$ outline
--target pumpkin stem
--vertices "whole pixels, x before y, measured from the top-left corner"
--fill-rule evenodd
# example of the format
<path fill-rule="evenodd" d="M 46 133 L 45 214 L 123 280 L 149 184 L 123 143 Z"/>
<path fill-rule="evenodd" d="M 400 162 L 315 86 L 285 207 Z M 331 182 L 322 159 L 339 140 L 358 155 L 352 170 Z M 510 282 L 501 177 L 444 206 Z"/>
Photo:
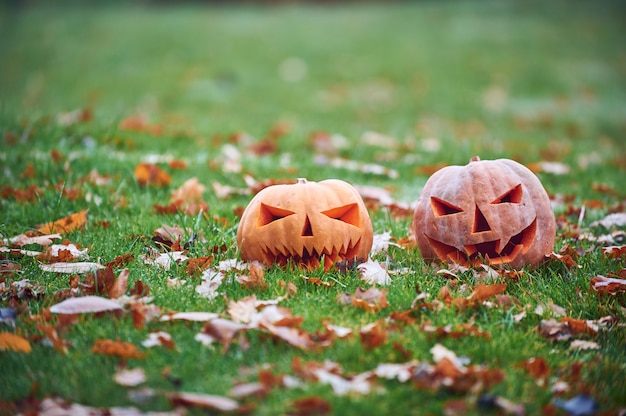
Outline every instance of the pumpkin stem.
<path fill-rule="evenodd" d="M 297 184 L 306 184 L 308 182 L 306 178 L 297 178 Z"/>
<path fill-rule="evenodd" d="M 471 156 L 470 163 L 472 162 L 475 162 L 480 161 L 480 157 L 478 156 L 473 156 L 472 158 Z"/>

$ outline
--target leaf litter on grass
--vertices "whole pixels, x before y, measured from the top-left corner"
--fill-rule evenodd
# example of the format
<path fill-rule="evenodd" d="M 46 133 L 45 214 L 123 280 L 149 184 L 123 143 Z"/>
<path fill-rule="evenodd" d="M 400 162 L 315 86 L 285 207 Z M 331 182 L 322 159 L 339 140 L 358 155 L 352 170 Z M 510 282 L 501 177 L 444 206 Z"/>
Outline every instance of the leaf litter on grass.
<path fill-rule="evenodd" d="M 23 337 L 32 348 L 24 357 L 38 357 L 50 346 L 60 353 L 83 353 L 77 325 L 93 331 L 95 339 L 84 339 L 99 355 L 109 353 L 111 369 L 149 367 L 155 362 L 194 356 L 194 372 L 208 356 L 225 375 L 239 378 L 226 386 L 210 385 L 211 371 L 203 373 L 208 382 L 192 384 L 197 389 L 144 393 L 164 396 L 172 406 L 196 407 L 213 412 L 245 412 L 286 396 L 283 412 L 345 412 L 345 404 L 332 396 L 364 396 L 370 409 L 406 390 L 433 414 L 442 409 L 449 414 L 495 411 L 513 415 L 533 411 L 597 412 L 626 406 L 619 397 L 608 397 L 611 386 L 594 384 L 594 377 L 615 383 L 623 373 L 624 268 L 623 193 L 608 180 L 624 169 L 619 157 L 604 155 L 612 126 L 610 111 L 606 111 L 607 130 L 595 128 L 591 115 L 604 101 L 599 78 L 581 92 L 556 97 L 548 90 L 544 102 L 525 96 L 525 78 L 505 56 L 494 53 L 516 78 L 515 87 L 496 73 L 490 85 L 477 87 L 489 117 L 503 117 L 507 136 L 524 136 L 524 140 L 488 141 L 477 138 L 496 135 L 484 114 L 438 115 L 438 71 L 452 84 L 459 78 L 425 65 L 410 77 L 414 91 L 429 103 L 429 113 L 400 121 L 412 125 L 403 133 L 391 132 L 398 124 L 393 105 L 403 98 L 382 66 L 374 71 L 379 80 L 359 79 L 321 86 L 309 95 L 329 108 L 322 118 L 305 120 L 295 105 L 288 122 L 267 120 L 270 129 L 238 122 L 235 134 L 218 131 L 228 125 L 216 123 L 208 140 L 193 131 L 171 149 L 188 157 L 145 157 L 145 148 L 170 143 L 176 127 L 149 110 L 167 105 L 157 95 L 141 104 L 148 112 L 127 111 L 114 137 L 93 137 L 100 107 L 58 112 L 50 121 L 27 121 L 28 127 L 6 127 L 3 141 L 30 145 L 47 123 L 59 124 L 69 138 L 54 142 L 55 152 L 43 152 L 46 163 L 79 179 L 64 188 L 46 178 L 48 168 L 28 159 L 32 154 L 4 158 L 11 183 L 0 188 L 7 218 L 25 217 L 6 226 L 23 237 L 2 239 L 1 299 L 16 316 L 7 334 Z M 559 221 L 559 248 L 537 270 L 498 270 L 485 266 L 463 270 L 453 266 L 429 268 L 417 257 L 404 228 L 412 213 L 410 199 L 394 198 L 415 191 L 429 174 L 454 160 L 448 149 L 477 148 L 493 156 L 509 155 L 526 161 L 549 185 Z M 357 184 L 377 227 L 385 230 L 366 264 L 326 275 L 264 269 L 239 262 L 233 248 L 232 231 L 242 204 L 261 188 L 279 183 L 289 183 L 301 171 L 347 177 Z M 115 413 L 116 409 L 92 408 L 54 398 L 32 399 L 38 409 Z M 123 149 L 129 157 L 116 165 L 98 164 L 87 146 Z M 377 125 L 355 134 L 324 123 L 336 115 L 347 131 L 346 119 Z M 534 150 L 525 141 L 574 134 L 581 149 L 551 139 Z M 65 144 L 93 129 L 79 156 Z M 585 121 L 567 121 L 568 108 L 584 108 Z M 234 368 L 243 361 L 257 363 L 258 371 L 246 374 Z M 585 15 L 589 37 L 601 30 L 592 16 Z M 119 306 L 115 313 L 106 312 L 94 297 Z M 302 126 L 315 125 L 306 145 L 293 139 L 307 136 Z M 602 72 L 608 69 L 602 61 L 582 66 Z M 238 102 L 237 111 L 223 112 L 245 118 L 246 106 Z M 456 22 L 470 29 L 473 17 L 458 16 Z M 592 153 L 584 155 L 585 137 L 594 140 Z M 86 267 L 84 250 L 98 259 Z M 308 63 L 310 83 L 319 68 Z M 412 113 L 419 112 L 420 102 L 412 97 Z M 369 45 L 360 70 L 367 72 Z M 245 128 L 262 130 L 261 137 L 246 133 Z M 149 234 L 157 224 L 172 220 L 169 225 Z M 46 223 L 38 232 L 24 230 L 39 223 Z M 341 113 L 357 101 L 358 111 Z M 440 101 L 453 109 L 453 96 Z M 344 69 L 345 63 L 329 58 L 330 63 Z M 192 78 L 198 69 L 192 67 L 183 79 Z M 437 50 L 464 50 L 459 44 Z M 416 406 L 407 398 L 396 406 Z M 181 372 L 184 383 L 197 378 Z M 145 385 L 160 384 L 146 375 Z M 291 356 L 290 368 L 278 364 Z M 601 165 L 617 170 L 607 176 Z M 147 147 L 140 137 L 147 134 L 151 144 Z M 460 95 L 467 89 L 450 86 Z M 245 39 L 246 27 L 236 25 Z M 463 44 L 471 44 L 471 29 Z M 452 39 L 441 35 L 442 46 Z M 69 366 L 64 355 L 58 365 Z M 55 203 L 45 196 L 55 192 Z M 69 234 L 74 241 L 59 241 Z M 61 215 L 48 215 L 54 207 Z M 194 333 L 200 342 L 188 341 Z"/>

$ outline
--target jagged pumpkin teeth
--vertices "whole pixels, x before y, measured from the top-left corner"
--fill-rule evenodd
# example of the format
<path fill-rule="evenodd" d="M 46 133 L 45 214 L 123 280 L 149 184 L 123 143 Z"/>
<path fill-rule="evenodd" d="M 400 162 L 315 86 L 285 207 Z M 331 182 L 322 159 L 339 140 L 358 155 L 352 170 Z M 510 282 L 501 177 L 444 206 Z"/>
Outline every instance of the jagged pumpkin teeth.
<path fill-rule="evenodd" d="M 268 264 L 276 263 L 282 265 L 292 262 L 310 269 L 319 267 L 323 259 L 324 269 L 329 269 L 337 260 L 354 259 L 366 260 L 373 242 L 373 233 L 370 218 L 362 199 L 354 187 L 344 181 L 332 179 L 319 182 L 310 182 L 300 178 L 295 184 L 270 186 L 259 192 L 248 205 L 243 213 L 237 234 L 237 242 L 242 259 L 250 261 L 255 260 Z"/>
<path fill-rule="evenodd" d="M 539 179 L 528 169 L 515 161 L 504 159 L 482 161 L 476 157 L 466 166 L 450 166 L 440 169 L 428 179 L 417 202 L 411 228 L 425 261 L 451 261 L 470 266 L 482 263 L 497 264 L 506 264 L 512 267 L 534 266 L 543 261 L 545 256 L 553 250 L 556 227 L 555 218 L 549 198 Z"/>

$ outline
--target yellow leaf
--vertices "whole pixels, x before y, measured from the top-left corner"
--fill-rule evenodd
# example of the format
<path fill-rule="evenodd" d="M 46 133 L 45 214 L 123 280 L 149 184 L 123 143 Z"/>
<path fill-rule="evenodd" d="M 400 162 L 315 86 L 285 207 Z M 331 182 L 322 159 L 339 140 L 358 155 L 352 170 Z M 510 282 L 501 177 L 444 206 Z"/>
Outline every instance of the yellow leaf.
<path fill-rule="evenodd" d="M 22 337 L 9 332 L 0 332 L 0 350 L 8 350 L 20 352 L 30 353 L 31 347 L 29 341 Z"/>
<path fill-rule="evenodd" d="M 65 217 L 53 222 L 47 223 L 37 229 L 44 234 L 49 234 L 58 233 L 63 234 L 68 233 L 75 230 L 82 229 L 85 225 L 87 221 L 87 210 L 82 210 L 82 211 L 75 213 Z"/>

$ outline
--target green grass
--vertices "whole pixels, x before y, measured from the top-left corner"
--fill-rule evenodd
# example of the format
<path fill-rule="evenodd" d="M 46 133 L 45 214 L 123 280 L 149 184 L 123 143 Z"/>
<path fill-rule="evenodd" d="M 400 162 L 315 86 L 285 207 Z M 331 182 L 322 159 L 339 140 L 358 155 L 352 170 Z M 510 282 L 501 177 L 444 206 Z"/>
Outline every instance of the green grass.
<path fill-rule="evenodd" d="M 155 304 L 167 311 L 212 311 L 226 314 L 227 303 L 222 297 L 209 302 L 194 292 L 200 278 L 186 275 L 184 266 L 165 272 L 140 261 L 156 227 L 176 224 L 202 231 L 208 242 L 191 247 L 191 258 L 209 254 L 213 246 L 226 245 L 227 251 L 216 254 L 216 260 L 235 258 L 237 218 L 232 209 L 247 205 L 249 195 L 219 199 L 210 187 L 213 181 L 242 189 L 244 172 L 258 179 L 305 177 L 315 181 L 336 177 L 354 184 L 388 187 L 396 200 L 414 203 L 428 177 L 415 169 L 440 163 L 464 164 L 476 153 L 483 159 L 508 157 L 527 164 L 553 159 L 571 166 L 568 175 L 539 174 L 550 195 L 571 197 L 566 205 L 555 205 L 556 215 L 567 213 L 567 206 L 587 206 L 583 228 L 615 209 L 624 211 L 626 162 L 626 48 L 622 18 L 626 9 L 618 2 L 472 2 L 460 1 L 324 7 L 299 5 L 279 7 L 57 8 L 4 9 L 0 15 L 0 171 L 2 185 L 23 190 L 34 183 L 42 192 L 28 204 L 9 197 L 0 199 L 0 234 L 8 238 L 83 209 L 89 209 L 87 228 L 65 237 L 90 249 L 90 257 L 105 263 L 124 253 L 136 254 L 129 266 L 131 286 L 138 279 L 150 285 Z M 527 272 L 531 278 L 508 282 L 506 293 L 529 307 L 527 318 L 516 324 L 511 317 L 522 308 L 420 311 L 416 323 L 389 333 L 389 341 L 374 350 L 364 350 L 357 337 L 339 342 L 320 352 L 304 352 L 255 333 L 249 334 L 250 350 L 205 348 L 193 338 L 203 324 L 150 322 L 145 329 L 135 330 L 128 315 L 121 318 L 84 316 L 63 335 L 71 344 L 66 356 L 43 344 L 30 317 L 57 303 L 53 294 L 68 287 L 68 276 L 41 272 L 34 258 L 9 257 L 22 268 L 18 275 L 2 275 L 5 285 L 25 278 L 42 287 L 42 297 L 25 301 L 15 329 L 31 340 L 33 351 L 27 354 L 1 350 L 0 401 L 20 404 L 36 385 L 35 397 L 54 396 L 91 406 L 137 406 L 145 410 L 166 410 L 171 407 L 162 396 L 137 405 L 112 378 L 119 360 L 90 353 L 96 338 L 118 339 L 140 345 L 150 331 L 170 331 L 178 350 L 149 349 L 144 360 L 130 360 L 129 367 L 144 367 L 150 388 L 172 391 L 177 388 L 160 373 L 168 366 L 184 391 L 226 395 L 235 382 L 254 379 L 240 374 L 240 368 L 270 365 L 274 373 L 291 374 L 292 359 L 338 362 L 350 375 L 370 370 L 381 362 L 405 362 L 393 345 L 397 341 L 416 359 L 432 363 L 430 349 L 438 342 L 475 363 L 505 371 L 505 380 L 482 393 L 502 396 L 525 407 L 527 414 L 538 414 L 557 397 L 549 390 L 554 380 L 567 378 L 576 362 L 582 364 L 580 379 L 563 398 L 589 391 L 606 413 L 626 407 L 626 332 L 619 326 L 591 338 L 602 346 L 600 350 L 570 352 L 568 342 L 552 342 L 536 333 L 542 318 L 531 312 L 540 303 L 555 302 L 572 318 L 595 319 L 610 315 L 624 319 L 625 296 L 599 296 L 588 288 L 592 276 L 620 272 L 626 262 L 602 257 L 599 247 L 569 238 L 567 232 L 579 219 L 572 213 L 557 231 L 557 249 L 567 244 L 589 251 L 578 259 L 581 268 L 569 270 L 555 262 Z M 410 272 L 395 279 L 388 289 L 389 307 L 373 314 L 336 302 L 337 294 L 362 286 L 356 273 L 312 272 L 317 277 L 342 281 L 328 290 L 299 280 L 300 271 L 266 270 L 267 290 L 257 291 L 224 282 L 220 289 L 229 300 L 254 294 L 264 300 L 282 295 L 281 281 L 294 281 L 299 292 L 281 304 L 305 319 L 302 327 L 311 333 L 322 329 L 320 318 L 355 329 L 411 307 L 416 285 L 434 298 L 448 281 L 436 274 L 438 267 L 425 265 L 418 251 L 390 248 L 389 254 Z M 335 397 L 329 386 L 311 383 L 296 389 L 274 389 L 267 398 L 253 400 L 256 414 L 285 414 L 296 399 L 318 395 L 331 402 L 335 414 L 442 414 L 447 401 L 463 399 L 472 413 L 484 413 L 473 405 L 478 395 L 416 389 L 411 383 L 384 382 L 385 393 Z M 379 163 L 398 171 L 398 179 L 315 164 L 310 137 L 317 130 L 345 136 L 348 145 L 336 155 L 364 163 Z M 260 157 L 248 154 L 241 142 L 243 173 L 222 171 L 223 146 L 233 133 L 245 133 L 260 141 L 276 123 L 287 123 L 291 129 L 278 140 L 278 152 Z M 157 215 L 152 204 L 168 204 L 170 192 L 194 175 L 208 188 L 204 196 L 211 209 L 208 216 Z M 171 171 L 172 184 L 167 188 L 139 187 L 133 176 L 134 166 L 148 154 L 168 155 L 186 162 L 188 169 Z M 436 340 L 418 327 L 428 321 L 438 326 L 471 322 L 492 336 Z M 371 212 L 375 234 L 389 231 L 398 239 L 408 236 L 409 218 L 393 219 L 384 209 Z M 118 121 L 139 113 L 165 128 L 161 136 L 120 130 Z M 516 364 L 533 357 L 544 357 L 552 370 L 547 386 L 540 386 Z M 290 57 L 306 64 L 306 74 L 298 83 L 284 80 L 279 68 Z M 56 122 L 57 114 L 91 107 L 93 120 L 64 127 Z M 81 183 L 80 179 L 94 168 L 113 179 L 104 187 Z M 374 131 L 395 138 L 395 145 L 363 143 L 363 134 Z M 64 198 L 59 184 L 82 191 L 76 200 Z M 188 279 L 182 288 L 168 288 L 166 277 Z M 478 284 L 467 272 L 452 293 L 458 295 L 462 284 Z M 425 151 L 427 138 L 437 138 L 440 150 Z M 57 164 L 49 155 L 54 148 L 69 160 Z M 85 200 L 88 193 L 104 198 L 100 205 Z M 21 174 L 31 162 L 36 172 L 32 178 Z M 597 184 L 607 185 L 614 193 L 598 192 Z M 128 203 L 121 208 L 115 204 L 121 197 Z"/>

